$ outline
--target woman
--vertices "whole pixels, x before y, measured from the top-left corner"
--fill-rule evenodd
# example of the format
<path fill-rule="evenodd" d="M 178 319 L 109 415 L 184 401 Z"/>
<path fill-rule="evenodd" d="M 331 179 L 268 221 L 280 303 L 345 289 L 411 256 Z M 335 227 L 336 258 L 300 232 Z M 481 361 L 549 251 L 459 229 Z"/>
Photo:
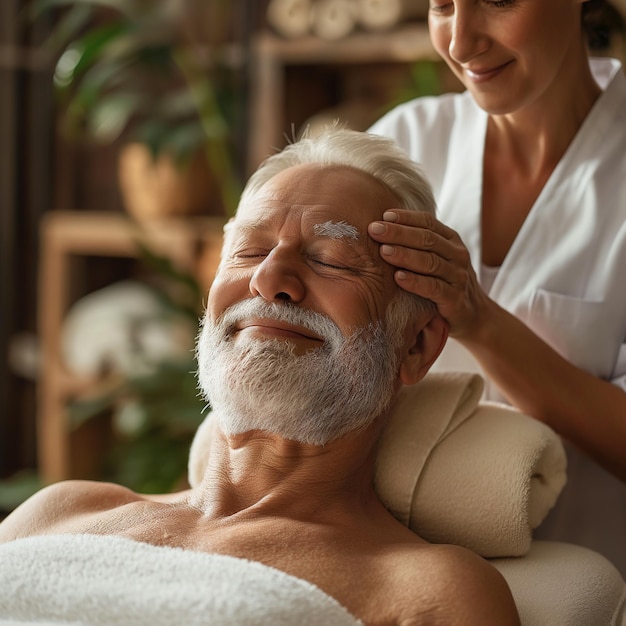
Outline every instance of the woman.
<path fill-rule="evenodd" d="M 478 369 L 487 378 L 487 398 L 507 401 L 554 428 L 569 442 L 569 483 L 556 508 L 540 530 L 539 537 L 577 542 L 605 553 L 626 575 L 626 78 L 617 60 L 589 58 L 582 22 L 587 7 L 583 0 L 430 0 L 429 25 L 433 45 L 466 88 L 466 93 L 418 99 L 397 107 L 375 124 L 370 131 L 395 138 L 414 160 L 421 163 L 434 188 L 441 222 L 395 209 L 370 226 L 370 235 L 381 244 L 381 255 L 397 268 L 396 279 L 407 290 L 435 300 L 453 336 L 441 359 L 441 369 Z"/>

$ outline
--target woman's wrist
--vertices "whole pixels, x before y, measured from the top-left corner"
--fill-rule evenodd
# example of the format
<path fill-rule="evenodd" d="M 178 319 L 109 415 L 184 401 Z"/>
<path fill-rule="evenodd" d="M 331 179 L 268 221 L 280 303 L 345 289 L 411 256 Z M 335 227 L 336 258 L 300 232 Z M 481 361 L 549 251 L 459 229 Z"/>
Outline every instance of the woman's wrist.
<path fill-rule="evenodd" d="M 502 322 L 502 314 L 507 312 L 503 309 L 485 293 L 481 291 L 474 300 L 470 315 L 461 323 L 457 324 L 455 328 L 451 328 L 450 336 L 453 337 L 470 350 L 474 347 L 485 347 L 497 340 L 498 329 Z"/>

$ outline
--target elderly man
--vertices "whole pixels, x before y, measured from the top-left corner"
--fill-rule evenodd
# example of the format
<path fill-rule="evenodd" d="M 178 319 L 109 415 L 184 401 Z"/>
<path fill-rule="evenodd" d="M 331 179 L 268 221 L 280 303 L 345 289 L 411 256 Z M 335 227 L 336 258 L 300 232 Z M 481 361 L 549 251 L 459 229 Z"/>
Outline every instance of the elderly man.
<path fill-rule="evenodd" d="M 246 559 L 310 585 L 309 593 L 327 595 L 344 618 L 317 615 L 311 622 L 296 614 L 276 623 L 455 624 L 519 624 L 517 613 L 506 583 L 486 561 L 461 547 L 428 544 L 394 519 L 381 503 L 372 487 L 374 452 L 398 386 L 415 384 L 425 375 L 447 338 L 446 326 L 432 305 L 402 292 L 393 281 L 393 268 L 382 261 L 377 244 L 367 236 L 367 224 L 380 218 L 386 208 L 399 206 L 434 212 L 430 189 L 414 166 L 385 139 L 344 130 L 329 130 L 316 139 L 303 139 L 266 161 L 248 182 L 235 218 L 227 226 L 221 263 L 210 294 L 198 346 L 199 380 L 218 420 L 203 483 L 189 491 L 162 497 L 142 496 L 117 485 L 67 481 L 42 490 L 0 524 L 0 541 L 16 543 L 24 537 L 58 535 L 119 536 L 141 544 Z M 268 607 L 231 623 L 263 623 Z M 216 606 L 206 623 L 228 623 Z M 195 581 L 208 589 L 212 580 Z"/>

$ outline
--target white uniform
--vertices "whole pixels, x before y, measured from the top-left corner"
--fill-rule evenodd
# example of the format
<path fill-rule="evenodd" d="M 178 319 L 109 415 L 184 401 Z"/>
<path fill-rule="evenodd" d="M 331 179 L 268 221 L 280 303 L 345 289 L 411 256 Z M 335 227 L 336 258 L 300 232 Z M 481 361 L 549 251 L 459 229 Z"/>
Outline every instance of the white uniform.
<path fill-rule="evenodd" d="M 484 146 L 488 114 L 478 107 L 469 93 L 420 98 L 398 106 L 375 124 L 370 132 L 394 138 L 413 160 L 420 163 L 433 187 L 441 221 L 457 231 L 471 254 L 472 262 L 491 298 L 516 316 L 573 364 L 626 390 L 626 78 L 617 60 L 593 59 L 592 71 L 603 92 L 534 204 L 495 278 L 488 268 L 481 268 L 481 230 L 480 226 Z M 626 486 L 574 450 L 568 449 L 570 468 L 568 486 L 537 536 L 581 543 L 607 554 L 626 576 Z M 436 369 L 481 370 L 473 357 L 455 341 L 450 339 Z M 493 385 L 488 383 L 486 398 L 503 400 Z"/>

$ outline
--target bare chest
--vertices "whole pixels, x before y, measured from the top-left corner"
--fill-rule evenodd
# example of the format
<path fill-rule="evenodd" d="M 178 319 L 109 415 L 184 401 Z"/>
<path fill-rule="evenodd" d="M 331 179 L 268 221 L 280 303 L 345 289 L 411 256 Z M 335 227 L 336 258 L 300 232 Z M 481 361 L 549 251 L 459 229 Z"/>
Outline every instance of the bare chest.
<path fill-rule="evenodd" d="M 414 611 L 414 605 L 407 605 L 405 584 L 398 572 L 394 549 L 379 543 L 357 532 L 279 519 L 271 519 L 229 523 L 199 521 L 194 515 L 153 515 L 135 510 L 133 515 L 115 518 L 103 515 L 83 519 L 82 523 L 70 531 L 118 535 L 153 545 L 174 547 L 213 554 L 220 554 L 255 561 L 312 583 L 339 602 L 351 613 L 369 625 L 390 625 L 400 623 L 405 611 Z M 423 598 L 425 615 L 429 604 L 426 584 Z M 414 588 L 410 595 L 417 594 Z"/>

